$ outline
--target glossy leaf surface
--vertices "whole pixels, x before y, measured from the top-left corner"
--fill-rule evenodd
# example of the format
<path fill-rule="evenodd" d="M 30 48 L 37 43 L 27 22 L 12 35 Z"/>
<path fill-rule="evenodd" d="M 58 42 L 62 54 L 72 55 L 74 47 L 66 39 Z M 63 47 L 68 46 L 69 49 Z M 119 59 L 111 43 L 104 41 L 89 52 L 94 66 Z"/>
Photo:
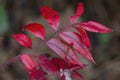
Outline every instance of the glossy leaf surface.
<path fill-rule="evenodd" d="M 57 30 L 60 23 L 60 16 L 58 12 L 49 7 L 45 6 L 42 6 L 44 7 L 40 7 L 42 8 L 40 9 L 43 16 L 49 23 L 52 28 L 56 30 Z"/>
<path fill-rule="evenodd" d="M 42 24 L 36 23 L 33 23 L 29 24 L 23 27 L 26 29 L 30 31 L 36 36 L 39 38 L 41 38 L 43 40 L 44 39 L 46 35 L 46 31 Z"/>
<path fill-rule="evenodd" d="M 81 21 L 80 26 L 82 26 L 82 28 L 91 32 L 105 33 L 108 33 L 113 31 L 109 28 L 108 28 L 105 26 L 97 22 L 93 21 L 88 21 L 90 22 L 82 22 Z"/>
<path fill-rule="evenodd" d="M 47 42 L 48 47 L 49 47 L 54 51 L 61 57 L 65 60 L 68 60 L 69 62 L 77 64 L 82 65 L 82 64 L 75 53 L 74 52 L 70 47 L 60 40 L 56 38 L 54 38 L 50 40 Z"/>
<path fill-rule="evenodd" d="M 64 32 L 60 34 L 60 37 L 72 46 L 76 49 L 79 53 L 80 54 L 94 63 L 95 63 L 95 62 L 89 50 L 82 39 L 80 35 L 74 32 L 70 31 L 66 32 Z"/>
<path fill-rule="evenodd" d="M 19 43 L 23 46 L 29 48 L 33 47 L 32 46 L 32 41 L 29 37 L 24 34 L 18 33 L 20 34 L 15 34 L 11 36 Z"/>
<path fill-rule="evenodd" d="M 77 22 L 79 18 L 80 16 L 81 18 L 81 16 L 84 12 L 84 4 L 83 3 L 79 3 L 78 6 L 78 7 L 74 16 L 70 16 L 70 20 L 71 24 L 73 24 Z"/>

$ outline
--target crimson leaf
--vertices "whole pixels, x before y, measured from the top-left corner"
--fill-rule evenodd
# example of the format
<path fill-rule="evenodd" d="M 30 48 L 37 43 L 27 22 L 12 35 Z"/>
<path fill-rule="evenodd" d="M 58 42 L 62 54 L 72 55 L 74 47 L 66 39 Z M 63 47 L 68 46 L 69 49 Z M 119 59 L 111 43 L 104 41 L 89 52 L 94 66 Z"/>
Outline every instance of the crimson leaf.
<path fill-rule="evenodd" d="M 23 46 L 29 48 L 33 47 L 32 46 L 32 41 L 29 37 L 24 34 L 18 33 L 20 34 L 15 34 L 11 36 L 19 43 Z"/>
<path fill-rule="evenodd" d="M 76 23 L 79 18 L 84 12 L 84 4 L 83 3 L 79 3 L 78 6 L 77 10 L 74 16 L 70 16 L 70 20 L 71 24 L 72 24 Z"/>
<path fill-rule="evenodd" d="M 64 42 L 56 38 L 54 38 L 50 40 L 47 42 L 48 47 L 49 47 L 54 51 L 61 57 L 65 60 L 68 60 L 69 62 L 81 65 L 83 65 L 80 61 L 75 53 L 69 46 L 64 43 L 62 43 Z"/>
<path fill-rule="evenodd" d="M 91 48 L 91 43 L 86 31 L 84 29 L 77 27 L 75 27 L 79 32 L 82 39 L 85 43 L 88 48 Z"/>
<path fill-rule="evenodd" d="M 32 59 L 30 55 L 27 54 L 21 55 L 20 59 L 21 57 L 21 60 L 25 66 L 25 67 L 29 74 L 31 80 L 46 80 L 46 78 L 44 77 L 47 73 L 42 70 L 42 69 L 37 62 Z"/>
<path fill-rule="evenodd" d="M 81 69 L 87 66 L 85 65 L 82 66 L 78 65 L 69 63 L 64 60 L 60 58 L 54 57 L 49 56 L 51 55 L 46 54 L 42 54 L 41 56 L 40 54 L 39 60 L 41 64 L 42 64 L 45 69 L 52 73 L 57 75 L 58 76 L 62 77 L 63 76 L 59 76 L 63 74 L 64 76 L 64 71 L 72 71 L 76 73 L 77 73 L 75 76 L 79 76 L 78 75 L 77 70 L 79 69 Z"/>
<path fill-rule="evenodd" d="M 28 70 L 31 70 L 37 67 L 38 65 L 38 63 L 33 60 L 28 54 L 24 54 L 20 56 L 21 59 L 25 66 Z"/>
<path fill-rule="evenodd" d="M 46 31 L 42 24 L 36 23 L 33 23 L 29 24 L 23 27 L 26 29 L 30 31 L 35 35 L 43 40 L 44 39 L 46 35 Z"/>
<path fill-rule="evenodd" d="M 51 58 L 49 54 L 43 54 L 39 56 L 40 65 L 41 64 L 42 64 L 46 70 L 52 73 L 59 71 L 59 67 L 56 65 L 55 64 L 55 63 L 51 61 Z"/>
<path fill-rule="evenodd" d="M 80 26 L 82 26 L 82 28 L 91 32 L 105 33 L 111 32 L 113 31 L 109 28 L 108 28 L 105 26 L 97 22 L 93 21 L 88 21 L 90 22 L 82 22 L 81 21 Z"/>
<path fill-rule="evenodd" d="M 40 9 L 43 16 L 49 23 L 53 29 L 57 30 L 60 23 L 60 16 L 58 12 L 54 10 L 49 7 L 45 6 L 42 6 L 44 7 L 40 7 L 42 8 Z"/>
<path fill-rule="evenodd" d="M 66 32 L 64 32 L 60 34 L 60 37 L 72 46 L 76 49 L 79 53 L 80 54 L 94 63 L 95 63 L 95 62 L 89 50 L 86 45 L 85 45 L 83 40 L 82 40 L 80 35 L 74 32 L 70 31 Z"/>

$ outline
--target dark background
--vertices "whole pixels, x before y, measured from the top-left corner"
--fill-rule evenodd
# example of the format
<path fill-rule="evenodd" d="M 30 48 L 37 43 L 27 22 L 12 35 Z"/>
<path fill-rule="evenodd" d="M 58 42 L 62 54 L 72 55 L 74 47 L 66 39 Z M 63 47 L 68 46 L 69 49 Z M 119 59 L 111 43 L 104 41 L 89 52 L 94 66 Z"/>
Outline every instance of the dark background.
<path fill-rule="evenodd" d="M 89 61 L 85 60 L 89 65 L 88 67 L 80 71 L 83 76 L 86 77 L 82 80 L 120 80 L 120 0 L 0 0 L 0 36 L 2 37 L 0 41 L 0 80 L 29 80 L 29 78 L 24 68 L 22 62 L 18 61 L 6 66 L 2 65 L 4 63 L 9 59 L 23 53 L 38 54 L 44 52 L 48 52 L 54 55 L 54 53 L 49 49 L 45 46 L 39 46 L 39 44 L 41 40 L 37 38 L 27 31 L 25 33 L 32 37 L 33 43 L 33 47 L 31 50 L 25 48 L 21 46 L 13 39 L 12 39 L 11 35 L 15 33 L 19 33 L 19 32 L 23 33 L 22 28 L 23 25 L 33 22 L 38 22 L 43 24 L 47 30 L 48 37 L 52 32 L 53 32 L 46 20 L 42 17 L 39 8 L 44 5 L 50 6 L 52 8 L 58 11 L 61 15 L 61 22 L 60 26 L 64 26 L 68 24 L 69 24 L 69 16 L 74 14 L 77 7 L 78 2 L 84 2 L 85 7 L 85 11 L 84 15 L 80 18 L 80 21 L 85 21 L 92 20 L 97 21 L 105 25 L 114 30 L 113 32 L 108 34 L 88 33 L 90 37 L 92 45 L 92 47 L 91 51 L 95 59 L 97 64 L 93 64 Z"/>

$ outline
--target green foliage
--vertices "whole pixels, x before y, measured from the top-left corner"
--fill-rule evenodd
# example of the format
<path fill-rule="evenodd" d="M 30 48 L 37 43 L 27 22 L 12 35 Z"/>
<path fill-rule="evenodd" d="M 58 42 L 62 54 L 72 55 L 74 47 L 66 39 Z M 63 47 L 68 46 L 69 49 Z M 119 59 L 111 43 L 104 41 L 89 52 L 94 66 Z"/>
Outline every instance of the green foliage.
<path fill-rule="evenodd" d="M 0 4 L 0 33 L 4 33 L 8 28 L 8 17 L 5 10 L 4 6 Z"/>
<path fill-rule="evenodd" d="M 102 35 L 100 35 L 102 34 L 98 35 L 98 38 L 100 42 L 102 45 L 106 45 L 107 46 L 108 45 L 111 38 L 112 38 L 112 34 L 110 33 Z"/>

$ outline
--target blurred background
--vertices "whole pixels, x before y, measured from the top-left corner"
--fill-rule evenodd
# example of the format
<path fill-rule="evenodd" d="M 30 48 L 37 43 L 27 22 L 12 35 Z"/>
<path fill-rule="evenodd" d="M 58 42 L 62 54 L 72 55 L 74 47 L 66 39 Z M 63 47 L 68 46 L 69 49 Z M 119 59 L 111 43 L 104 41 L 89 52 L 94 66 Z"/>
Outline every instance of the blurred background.
<path fill-rule="evenodd" d="M 88 33 L 89 36 L 92 44 L 92 48 L 91 51 L 95 59 L 97 64 L 93 64 L 90 62 L 86 60 L 85 61 L 89 66 L 79 72 L 84 75 L 84 79 L 82 80 L 120 80 L 120 0 L 0 0 L 0 76 L 0 80 L 29 80 L 28 74 L 27 73 L 24 68 L 23 64 L 19 61 L 17 61 L 9 65 L 5 66 L 1 66 L 4 63 L 9 59 L 16 56 L 20 54 L 26 53 L 33 54 L 38 54 L 46 52 L 51 54 L 53 55 L 57 55 L 53 52 L 47 47 L 43 45 L 39 47 L 41 40 L 35 37 L 34 35 L 27 31 L 25 32 L 24 33 L 28 34 L 32 39 L 33 41 L 33 48 L 31 49 L 27 49 L 18 44 L 11 36 L 12 34 L 17 33 L 23 33 L 22 28 L 25 25 L 32 22 L 38 22 L 43 24 L 47 30 L 47 37 L 55 31 L 50 28 L 50 27 L 48 23 L 41 15 L 39 8 L 44 5 L 48 6 L 58 11 L 61 15 L 61 22 L 60 26 L 64 26 L 68 24 L 69 24 L 69 16 L 74 15 L 78 2 L 84 2 L 85 7 L 85 11 L 81 18 L 80 17 L 80 21 L 85 21 L 92 20 L 97 21 L 105 25 L 114 30 L 113 32 L 108 34 Z"/>

